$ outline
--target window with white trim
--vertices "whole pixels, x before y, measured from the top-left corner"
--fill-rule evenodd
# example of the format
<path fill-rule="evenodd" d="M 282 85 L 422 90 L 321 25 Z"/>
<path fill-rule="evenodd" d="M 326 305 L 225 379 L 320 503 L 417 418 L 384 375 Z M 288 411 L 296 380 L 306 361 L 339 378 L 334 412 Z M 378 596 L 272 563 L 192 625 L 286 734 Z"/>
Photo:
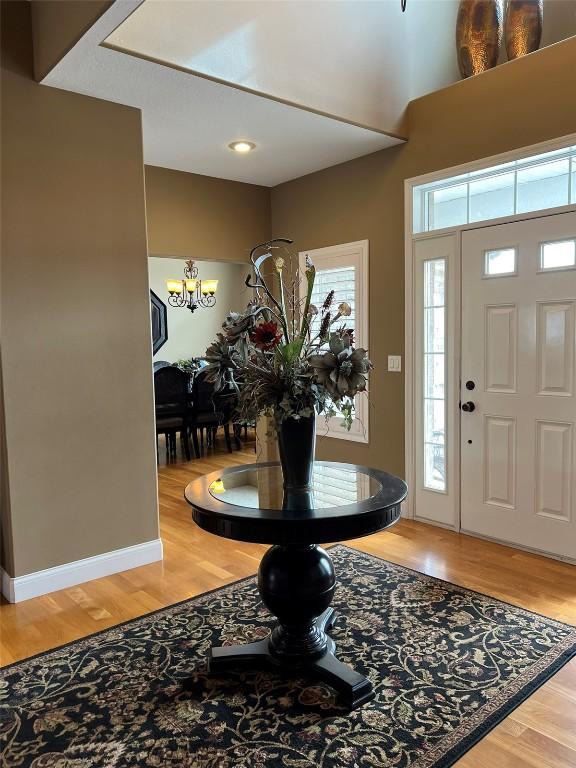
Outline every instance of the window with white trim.
<path fill-rule="evenodd" d="M 576 145 L 500 164 L 487 168 L 416 186 L 413 190 L 413 232 L 418 233 L 459 226 L 474 222 L 486 221 L 528 212 L 551 209 L 576 203 Z"/>
<path fill-rule="evenodd" d="M 355 346 L 368 348 L 368 240 L 354 242 L 299 253 L 301 273 L 304 273 L 306 255 L 313 261 L 316 271 L 316 277 L 312 299 L 313 304 L 320 306 L 331 289 L 335 291 L 334 306 L 346 301 L 351 306 L 352 314 L 346 318 L 346 325 L 354 329 Z M 368 443 L 369 417 L 368 392 L 358 394 L 355 400 L 355 419 L 349 432 L 344 425 L 342 417 L 338 415 L 326 420 L 323 414 L 318 417 L 318 435 Z"/>

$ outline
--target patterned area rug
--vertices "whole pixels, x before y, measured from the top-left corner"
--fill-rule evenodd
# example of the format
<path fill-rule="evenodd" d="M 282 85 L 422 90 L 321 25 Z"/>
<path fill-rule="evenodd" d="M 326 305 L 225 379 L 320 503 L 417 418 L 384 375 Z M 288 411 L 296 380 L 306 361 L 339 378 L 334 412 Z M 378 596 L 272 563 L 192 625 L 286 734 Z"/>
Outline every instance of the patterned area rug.
<path fill-rule="evenodd" d="M 449 766 L 576 653 L 576 629 L 340 545 L 331 551 L 339 578 L 334 605 L 339 611 L 333 632 L 339 657 L 370 677 L 376 689 L 376 698 L 351 714 L 339 706 L 330 688 L 303 678 L 286 680 L 269 673 L 254 672 L 209 679 L 204 673 L 204 658 L 210 645 L 248 641 L 266 636 L 271 619 L 260 602 L 253 577 L 5 668 L 0 685 L 4 765 L 14 768 L 138 768 L 145 766 L 164 768 L 359 768 L 393 766 L 400 768 L 437 768 Z"/>

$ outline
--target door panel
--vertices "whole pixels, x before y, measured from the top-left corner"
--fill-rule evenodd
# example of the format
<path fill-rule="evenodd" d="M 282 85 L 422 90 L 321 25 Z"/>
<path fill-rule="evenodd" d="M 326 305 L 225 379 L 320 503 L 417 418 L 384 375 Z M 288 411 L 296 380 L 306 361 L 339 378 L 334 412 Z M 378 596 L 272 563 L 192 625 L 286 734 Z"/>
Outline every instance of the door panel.
<path fill-rule="evenodd" d="M 536 514 L 570 522 L 570 511 L 574 477 L 571 471 L 572 461 L 573 424 L 568 423 L 537 421 L 536 448 Z"/>
<path fill-rule="evenodd" d="M 515 304 L 502 305 L 490 306 L 485 307 L 486 329 L 485 333 L 486 379 L 486 390 L 492 392 L 516 392 L 517 364 L 517 308 Z"/>
<path fill-rule="evenodd" d="M 515 507 L 515 492 L 516 482 L 515 478 L 516 462 L 516 419 L 491 416 L 484 416 L 484 441 L 485 487 L 484 499 L 485 503 L 512 509 Z"/>
<path fill-rule="evenodd" d="M 569 396 L 573 395 L 574 361 L 574 354 L 575 302 L 537 302 L 537 343 L 538 395 L 562 395 Z"/>
<path fill-rule="evenodd" d="M 472 381 L 475 389 L 461 388 L 461 399 L 467 409 L 461 412 L 461 529 L 556 555 L 576 559 L 576 396 L 575 392 L 576 336 L 576 268 L 559 269 L 555 261 L 551 269 L 544 268 L 545 244 L 576 239 L 576 214 L 572 212 L 469 231 L 462 234 L 462 383 Z"/>

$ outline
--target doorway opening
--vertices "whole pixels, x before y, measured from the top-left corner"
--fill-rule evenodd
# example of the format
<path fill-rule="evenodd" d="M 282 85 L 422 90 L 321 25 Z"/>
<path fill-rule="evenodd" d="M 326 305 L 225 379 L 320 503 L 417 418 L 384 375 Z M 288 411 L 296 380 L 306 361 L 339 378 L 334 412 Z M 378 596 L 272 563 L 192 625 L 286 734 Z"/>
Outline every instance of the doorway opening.
<path fill-rule="evenodd" d="M 180 290 L 195 289 L 184 275 L 187 259 L 154 256 L 148 258 L 153 344 L 153 368 L 155 391 L 155 415 L 158 465 L 190 463 L 192 468 L 196 459 L 234 451 L 255 443 L 254 425 L 241 424 L 235 419 L 233 397 L 217 394 L 202 370 L 206 365 L 206 350 L 214 341 L 230 311 L 242 311 L 252 296 L 244 282 L 250 266 L 240 263 L 209 260 L 194 260 L 202 287 L 215 288 L 208 302 L 179 301 L 178 285 L 168 286 L 167 281 L 180 282 Z M 203 296 L 198 282 L 198 289 L 192 296 Z M 193 311 L 189 308 L 191 302 L 195 307 Z"/>

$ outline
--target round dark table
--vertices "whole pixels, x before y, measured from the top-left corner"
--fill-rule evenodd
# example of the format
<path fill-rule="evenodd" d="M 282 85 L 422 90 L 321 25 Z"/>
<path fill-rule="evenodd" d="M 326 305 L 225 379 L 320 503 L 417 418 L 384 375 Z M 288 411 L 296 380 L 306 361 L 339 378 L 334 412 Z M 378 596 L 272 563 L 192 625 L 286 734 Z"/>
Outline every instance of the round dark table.
<path fill-rule="evenodd" d="M 268 638 L 244 645 L 213 647 L 208 655 L 208 672 L 216 673 L 244 666 L 254 667 L 270 665 L 292 674 L 308 674 L 332 685 L 349 708 L 356 708 L 374 696 L 371 681 L 336 659 L 334 642 L 327 632 L 334 623 L 334 610 L 330 607 L 337 582 L 331 557 L 317 542 L 330 542 L 362 537 L 389 527 L 399 520 L 401 503 L 407 494 L 407 485 L 400 479 L 381 471 L 356 465 L 330 462 L 315 462 L 311 491 L 285 493 L 280 463 L 271 462 L 240 466 L 209 474 L 191 482 L 185 489 L 185 498 L 192 507 L 192 518 L 202 529 L 219 536 L 236 540 L 274 545 L 263 556 L 258 573 L 258 586 L 263 603 L 277 619 L 277 624 Z"/>

